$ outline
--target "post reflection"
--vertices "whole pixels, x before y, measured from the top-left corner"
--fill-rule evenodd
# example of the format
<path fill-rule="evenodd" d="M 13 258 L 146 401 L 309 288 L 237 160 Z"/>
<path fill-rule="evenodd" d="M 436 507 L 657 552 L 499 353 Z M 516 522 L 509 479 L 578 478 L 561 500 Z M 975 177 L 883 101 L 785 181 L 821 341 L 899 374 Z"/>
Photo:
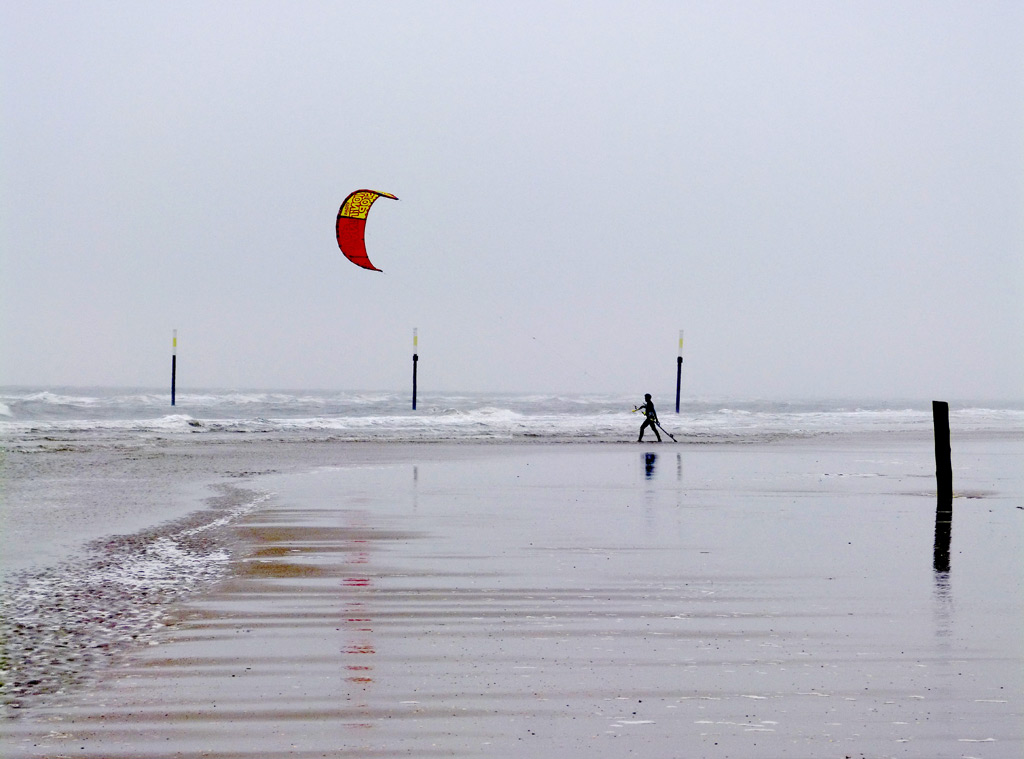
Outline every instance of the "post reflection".
<path fill-rule="evenodd" d="M 951 565 L 950 560 L 950 554 L 952 519 L 952 497 L 945 497 L 940 494 L 936 512 L 934 548 L 933 555 L 933 569 L 938 574 L 949 574 Z"/>
<path fill-rule="evenodd" d="M 418 510 L 418 482 L 419 478 L 418 465 L 413 465 L 412 472 L 412 507 L 413 511 Z"/>
<path fill-rule="evenodd" d="M 934 596 L 936 600 L 936 636 L 941 641 L 949 641 L 952 629 L 952 594 L 950 584 L 950 576 L 951 562 L 950 558 L 952 521 L 952 495 L 939 492 L 936 513 L 933 555 L 933 566 L 935 587 Z"/>

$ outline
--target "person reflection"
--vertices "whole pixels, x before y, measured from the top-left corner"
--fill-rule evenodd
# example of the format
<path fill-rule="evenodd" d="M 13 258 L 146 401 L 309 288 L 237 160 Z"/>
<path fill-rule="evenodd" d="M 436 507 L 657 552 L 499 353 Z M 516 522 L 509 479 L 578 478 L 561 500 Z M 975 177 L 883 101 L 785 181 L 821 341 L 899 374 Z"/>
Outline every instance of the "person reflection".
<path fill-rule="evenodd" d="M 655 467 L 657 456 L 658 455 L 654 453 L 649 452 L 644 454 L 645 470 L 645 475 L 647 479 L 653 478 L 655 471 Z"/>

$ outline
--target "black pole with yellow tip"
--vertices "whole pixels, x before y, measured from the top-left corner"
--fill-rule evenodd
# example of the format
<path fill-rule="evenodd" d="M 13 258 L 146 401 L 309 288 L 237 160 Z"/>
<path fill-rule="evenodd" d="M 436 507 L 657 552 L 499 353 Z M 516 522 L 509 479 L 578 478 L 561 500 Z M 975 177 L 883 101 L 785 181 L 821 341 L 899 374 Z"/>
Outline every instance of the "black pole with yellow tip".
<path fill-rule="evenodd" d="M 412 400 L 412 410 L 416 410 L 417 404 L 417 375 L 418 355 L 417 351 L 418 347 L 418 328 L 413 328 L 413 346 L 414 350 L 413 357 L 413 377 Z"/>
<path fill-rule="evenodd" d="M 176 329 L 172 331 L 172 361 L 171 384 L 171 405 L 175 407 L 176 399 L 176 360 L 177 338 L 177 331 Z"/>
<path fill-rule="evenodd" d="M 681 373 L 683 360 L 683 330 L 679 330 L 679 339 L 677 361 L 676 392 L 675 397 L 675 412 L 678 414 L 680 410 Z"/>

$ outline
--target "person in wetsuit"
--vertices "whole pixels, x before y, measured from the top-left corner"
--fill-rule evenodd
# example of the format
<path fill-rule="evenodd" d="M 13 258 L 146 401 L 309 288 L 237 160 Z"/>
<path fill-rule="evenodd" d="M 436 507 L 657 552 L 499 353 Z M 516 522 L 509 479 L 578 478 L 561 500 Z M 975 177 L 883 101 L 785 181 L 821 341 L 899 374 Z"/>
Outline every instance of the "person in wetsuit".
<path fill-rule="evenodd" d="M 654 405 L 650 394 L 645 394 L 645 403 L 636 410 L 645 412 L 645 419 L 640 428 L 638 442 L 642 442 L 645 430 L 649 427 L 654 431 L 658 442 L 662 441 L 657 426 L 658 419 Z"/>

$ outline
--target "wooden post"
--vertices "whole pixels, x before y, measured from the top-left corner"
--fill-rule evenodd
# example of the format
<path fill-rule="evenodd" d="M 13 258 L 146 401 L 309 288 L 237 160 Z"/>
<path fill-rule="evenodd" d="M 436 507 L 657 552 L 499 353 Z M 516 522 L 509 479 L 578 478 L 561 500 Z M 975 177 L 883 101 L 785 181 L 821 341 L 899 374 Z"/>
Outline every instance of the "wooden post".
<path fill-rule="evenodd" d="M 678 414 L 680 410 L 681 373 L 683 360 L 683 330 L 680 330 L 679 335 L 679 340 L 677 360 L 676 392 L 675 399 L 675 412 Z"/>
<path fill-rule="evenodd" d="M 417 403 L 417 375 L 418 355 L 417 351 L 418 347 L 418 328 L 414 328 L 413 333 L 413 345 L 414 349 L 413 360 L 413 379 L 412 402 L 412 409 L 416 411 Z"/>
<path fill-rule="evenodd" d="M 176 399 L 176 359 L 177 337 L 177 330 L 175 329 L 172 333 L 172 362 L 171 385 L 171 405 L 175 407 Z"/>
<path fill-rule="evenodd" d="M 936 572 L 947 574 L 950 570 L 950 553 L 952 518 L 952 508 L 953 494 L 948 402 L 933 401 L 933 417 L 935 444 L 937 499 L 933 567 Z"/>
<path fill-rule="evenodd" d="M 939 401 L 932 401 L 935 443 L 936 477 L 939 501 L 947 500 L 951 503 L 953 494 L 949 421 L 949 408 L 948 403 Z"/>

